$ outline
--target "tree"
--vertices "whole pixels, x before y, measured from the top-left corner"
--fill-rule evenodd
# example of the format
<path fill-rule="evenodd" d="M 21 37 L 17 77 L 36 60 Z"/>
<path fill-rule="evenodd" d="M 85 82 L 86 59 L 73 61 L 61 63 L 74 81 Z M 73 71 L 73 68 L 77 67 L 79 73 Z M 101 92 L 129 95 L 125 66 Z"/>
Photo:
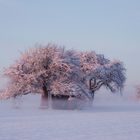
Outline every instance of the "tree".
<path fill-rule="evenodd" d="M 97 54 L 93 51 L 87 52 L 79 52 L 72 50 L 67 50 L 63 47 L 58 47 L 52 44 L 48 44 L 47 46 L 39 46 L 41 47 L 31 49 L 21 54 L 21 56 L 15 63 L 5 70 L 4 74 L 10 79 L 9 85 L 3 94 L 1 94 L 1 97 L 7 98 L 19 96 L 31 93 L 40 93 L 43 98 L 59 97 L 69 99 L 67 98 L 73 97 L 81 99 L 94 100 L 94 93 L 98 90 L 103 86 L 111 90 L 111 92 L 117 92 L 115 91 L 120 90 L 124 87 L 125 77 L 125 69 L 121 61 L 110 61 L 103 56 L 105 55 Z"/>
<path fill-rule="evenodd" d="M 31 49 L 22 54 L 21 55 L 20 59 L 15 62 L 15 64 L 14 64 L 7 69 L 6 69 L 4 74 L 8 77 L 10 78 L 11 82 L 10 82 L 5 94 L 6 98 L 9 97 L 15 97 L 19 95 L 22 95 L 30 93 L 42 93 L 44 97 L 45 96 L 48 96 L 48 92 L 52 83 L 55 80 L 59 77 L 61 76 L 59 75 L 63 76 L 68 73 L 69 69 L 69 66 L 64 63 L 63 64 L 62 55 L 62 48 L 59 48 L 54 45 L 50 45 L 50 44 L 46 47 L 41 47 L 33 49 Z"/>
<path fill-rule="evenodd" d="M 111 61 L 105 58 L 104 55 L 98 54 L 94 53 L 96 52 L 90 51 L 92 52 L 84 52 L 80 53 L 81 67 L 81 71 L 84 73 L 82 74 L 85 84 L 88 84 L 88 86 L 91 91 L 92 98 L 94 98 L 94 96 L 95 92 L 101 88 L 103 86 L 104 86 L 112 92 L 117 92 L 115 91 L 121 90 L 123 89 L 125 80 L 126 80 L 125 73 L 125 69 L 122 62 L 118 61 Z"/>
<path fill-rule="evenodd" d="M 140 98 L 140 86 L 136 86 L 136 92 L 137 90 L 136 95 L 136 96 L 139 100 Z"/>

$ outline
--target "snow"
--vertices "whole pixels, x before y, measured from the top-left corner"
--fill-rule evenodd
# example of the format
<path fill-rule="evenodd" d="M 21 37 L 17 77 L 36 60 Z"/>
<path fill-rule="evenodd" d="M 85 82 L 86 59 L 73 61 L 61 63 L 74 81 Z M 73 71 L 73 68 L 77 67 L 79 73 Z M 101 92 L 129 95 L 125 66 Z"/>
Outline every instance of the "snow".
<path fill-rule="evenodd" d="M 42 140 L 46 139 L 47 140 L 140 140 L 140 102 L 126 98 L 127 97 L 114 96 L 112 95 L 104 97 L 99 96 L 95 96 L 95 100 L 92 108 L 88 108 L 80 110 L 61 110 L 41 109 L 39 108 L 40 104 L 40 96 L 27 96 L 17 100 L 14 104 L 12 100 L 0 101 L 0 140 Z"/>

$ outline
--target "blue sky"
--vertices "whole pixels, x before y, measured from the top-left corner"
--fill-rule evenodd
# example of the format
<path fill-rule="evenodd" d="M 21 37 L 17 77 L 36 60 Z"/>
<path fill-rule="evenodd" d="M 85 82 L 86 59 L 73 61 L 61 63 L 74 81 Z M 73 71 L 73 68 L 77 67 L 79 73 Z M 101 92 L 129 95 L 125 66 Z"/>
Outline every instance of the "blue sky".
<path fill-rule="evenodd" d="M 17 0 L 0 0 L 0 66 L 0 70 L 8 66 L 13 63 L 15 59 L 17 59 L 21 52 L 30 47 L 32 47 L 36 44 L 46 44 L 50 42 L 56 43 L 60 45 L 64 45 L 68 48 L 72 48 L 80 50 L 94 50 L 98 53 L 103 53 L 107 57 L 111 59 L 119 59 L 123 61 L 127 69 L 127 80 L 126 85 L 132 87 L 140 83 L 139 73 L 140 67 L 140 54 L 139 56 L 140 48 L 140 0 L 69 0 L 23 0 L 25 1 Z"/>

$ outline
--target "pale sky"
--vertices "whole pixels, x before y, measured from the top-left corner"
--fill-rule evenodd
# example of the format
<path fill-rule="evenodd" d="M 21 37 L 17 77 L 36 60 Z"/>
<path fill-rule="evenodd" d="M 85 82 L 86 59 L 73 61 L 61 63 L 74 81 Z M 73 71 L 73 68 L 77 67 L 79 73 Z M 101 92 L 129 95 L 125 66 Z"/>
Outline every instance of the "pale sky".
<path fill-rule="evenodd" d="M 59 45 L 64 45 L 68 48 L 72 48 L 80 50 L 93 50 L 99 53 L 103 53 L 107 57 L 111 59 L 118 59 L 124 62 L 125 66 L 127 70 L 127 79 L 126 86 L 133 87 L 138 84 L 140 84 L 140 53 L 139 55 L 140 49 L 140 0 L 68 0 L 4 0 L 0 0 L 0 70 L 8 66 L 13 63 L 15 59 L 17 59 L 21 52 L 30 47 L 32 47 L 36 44 L 46 44 L 50 42 L 55 43 Z"/>

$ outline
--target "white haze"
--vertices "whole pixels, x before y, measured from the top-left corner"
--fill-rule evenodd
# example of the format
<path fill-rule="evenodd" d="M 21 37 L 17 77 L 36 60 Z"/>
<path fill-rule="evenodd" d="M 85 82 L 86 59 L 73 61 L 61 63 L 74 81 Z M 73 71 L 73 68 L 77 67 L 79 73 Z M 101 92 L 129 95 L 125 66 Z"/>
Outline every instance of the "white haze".
<path fill-rule="evenodd" d="M 87 108 L 79 110 L 60 110 L 44 109 L 40 109 L 40 96 L 36 95 L 32 95 L 24 96 L 14 101 L 12 100 L 0 101 L 0 140 L 37 140 L 41 139 L 52 140 L 102 140 L 140 140 L 140 135 L 139 131 L 140 129 L 140 102 L 131 98 L 127 96 L 122 96 L 109 94 L 98 94 L 95 98 L 92 108 Z"/>

